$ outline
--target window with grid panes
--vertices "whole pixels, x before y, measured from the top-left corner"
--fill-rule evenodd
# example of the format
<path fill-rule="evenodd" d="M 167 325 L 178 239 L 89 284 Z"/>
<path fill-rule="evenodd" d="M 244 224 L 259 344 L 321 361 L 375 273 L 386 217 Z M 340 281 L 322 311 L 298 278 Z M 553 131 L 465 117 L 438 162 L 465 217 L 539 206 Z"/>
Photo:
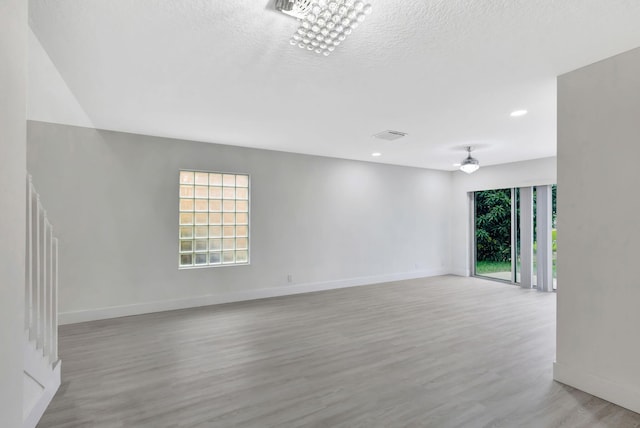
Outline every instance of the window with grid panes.
<path fill-rule="evenodd" d="M 249 264 L 249 176 L 245 174 L 193 171 L 181 170 L 179 178 L 179 268 Z"/>

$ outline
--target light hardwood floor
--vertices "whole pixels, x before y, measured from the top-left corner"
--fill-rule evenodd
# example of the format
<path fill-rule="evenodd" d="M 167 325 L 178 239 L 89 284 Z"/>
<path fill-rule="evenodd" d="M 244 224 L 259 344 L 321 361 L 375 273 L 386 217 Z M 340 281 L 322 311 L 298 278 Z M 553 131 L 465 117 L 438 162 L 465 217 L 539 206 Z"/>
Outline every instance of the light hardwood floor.
<path fill-rule="evenodd" d="M 39 428 L 86 427 L 431 427 L 640 427 L 640 415 L 551 380 L 555 348 L 555 295 L 522 290 L 514 286 L 476 279 L 445 276 L 131 317 L 64 326 L 60 330 L 60 351 L 63 362 L 63 384 L 40 423 Z"/>

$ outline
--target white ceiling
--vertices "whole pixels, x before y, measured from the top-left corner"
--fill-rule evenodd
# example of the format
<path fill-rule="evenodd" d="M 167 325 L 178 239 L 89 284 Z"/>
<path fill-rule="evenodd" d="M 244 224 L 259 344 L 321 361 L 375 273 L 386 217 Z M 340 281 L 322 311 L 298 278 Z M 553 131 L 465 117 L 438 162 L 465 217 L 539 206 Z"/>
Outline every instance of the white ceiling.
<path fill-rule="evenodd" d="M 464 157 L 463 145 L 477 146 L 474 155 L 485 165 L 552 156 L 556 154 L 556 76 L 640 45 L 640 0 L 433 0 L 409 1 L 371 0 L 374 12 L 328 58 L 290 45 L 288 40 L 298 26 L 296 20 L 273 10 L 272 0 L 188 0 L 30 0 L 30 20 L 32 28 L 70 88 L 97 128 L 251 147 L 449 170 Z M 392 142 L 373 139 L 370 135 L 388 129 L 408 132 L 408 137 Z M 510 111 L 527 108 L 529 115 L 511 119 Z M 371 158 L 371 152 L 382 152 L 380 158 Z"/>

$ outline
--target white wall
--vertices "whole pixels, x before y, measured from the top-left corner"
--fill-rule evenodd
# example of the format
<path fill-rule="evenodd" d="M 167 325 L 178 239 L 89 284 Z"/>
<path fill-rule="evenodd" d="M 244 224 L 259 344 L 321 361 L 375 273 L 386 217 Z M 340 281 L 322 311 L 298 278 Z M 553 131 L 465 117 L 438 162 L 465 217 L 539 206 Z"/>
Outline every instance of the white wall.
<path fill-rule="evenodd" d="M 484 190 L 554 184 L 556 183 L 556 158 L 544 158 L 533 160 L 485 167 L 481 167 L 478 171 L 470 175 L 459 171 L 453 173 L 452 202 L 452 210 L 451 249 L 452 273 L 463 276 L 468 276 L 470 272 L 469 250 L 471 245 L 470 216 L 469 200 L 467 196 L 468 192 Z"/>
<path fill-rule="evenodd" d="M 73 94 L 48 55 L 31 29 L 28 30 L 28 88 L 27 119 L 47 122 L 89 127 L 93 127 L 92 122 Z"/>
<path fill-rule="evenodd" d="M 640 177 L 637 163 L 640 158 L 640 48 L 558 77 L 558 186 L 562 196 L 558 198 L 559 224 L 558 282 L 557 360 L 553 376 L 558 380 L 640 413 L 640 278 L 638 268 L 640 233 L 638 188 Z"/>
<path fill-rule="evenodd" d="M 16 428 L 22 425 L 22 392 L 24 307 L 25 237 L 25 186 L 26 140 L 25 136 L 27 36 L 27 2 L 23 0 L 2 0 L 0 6 L 0 227 L 0 426 L 8 428 Z"/>
<path fill-rule="evenodd" d="M 28 122 L 28 165 L 60 241 L 60 302 L 63 322 L 75 321 L 195 305 L 445 273 L 449 273 L 450 172 L 429 170 L 167 139 L 37 122 Z M 183 270 L 177 268 L 178 172 L 180 168 L 251 173 L 251 265 Z M 287 274 L 292 274 L 294 284 L 287 284 Z"/>

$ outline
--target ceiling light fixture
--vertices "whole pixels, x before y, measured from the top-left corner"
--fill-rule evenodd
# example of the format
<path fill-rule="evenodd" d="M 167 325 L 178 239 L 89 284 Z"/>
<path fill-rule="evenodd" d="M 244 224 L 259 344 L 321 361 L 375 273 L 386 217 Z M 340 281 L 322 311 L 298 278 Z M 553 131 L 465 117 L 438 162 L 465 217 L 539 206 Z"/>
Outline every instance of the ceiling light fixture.
<path fill-rule="evenodd" d="M 512 117 L 518 117 L 526 115 L 529 112 L 526 110 L 515 110 L 509 115 Z"/>
<path fill-rule="evenodd" d="M 328 56 L 359 25 L 372 10 L 372 6 L 361 0 L 276 0 L 276 8 L 284 13 L 299 18 L 300 26 L 291 38 L 290 43 L 304 49 Z"/>
<path fill-rule="evenodd" d="M 480 166 L 479 161 L 471 156 L 472 147 L 467 145 L 466 149 L 469 155 L 462 161 L 460 166 L 460 170 L 468 174 L 470 174 L 478 170 Z"/>
<path fill-rule="evenodd" d="M 276 9 L 288 15 L 299 19 L 303 19 L 309 13 L 311 9 L 312 0 L 276 0 L 275 5 Z"/>
<path fill-rule="evenodd" d="M 376 157 L 380 157 L 382 154 L 379 152 L 375 152 L 371 154 L 371 156 Z"/>

